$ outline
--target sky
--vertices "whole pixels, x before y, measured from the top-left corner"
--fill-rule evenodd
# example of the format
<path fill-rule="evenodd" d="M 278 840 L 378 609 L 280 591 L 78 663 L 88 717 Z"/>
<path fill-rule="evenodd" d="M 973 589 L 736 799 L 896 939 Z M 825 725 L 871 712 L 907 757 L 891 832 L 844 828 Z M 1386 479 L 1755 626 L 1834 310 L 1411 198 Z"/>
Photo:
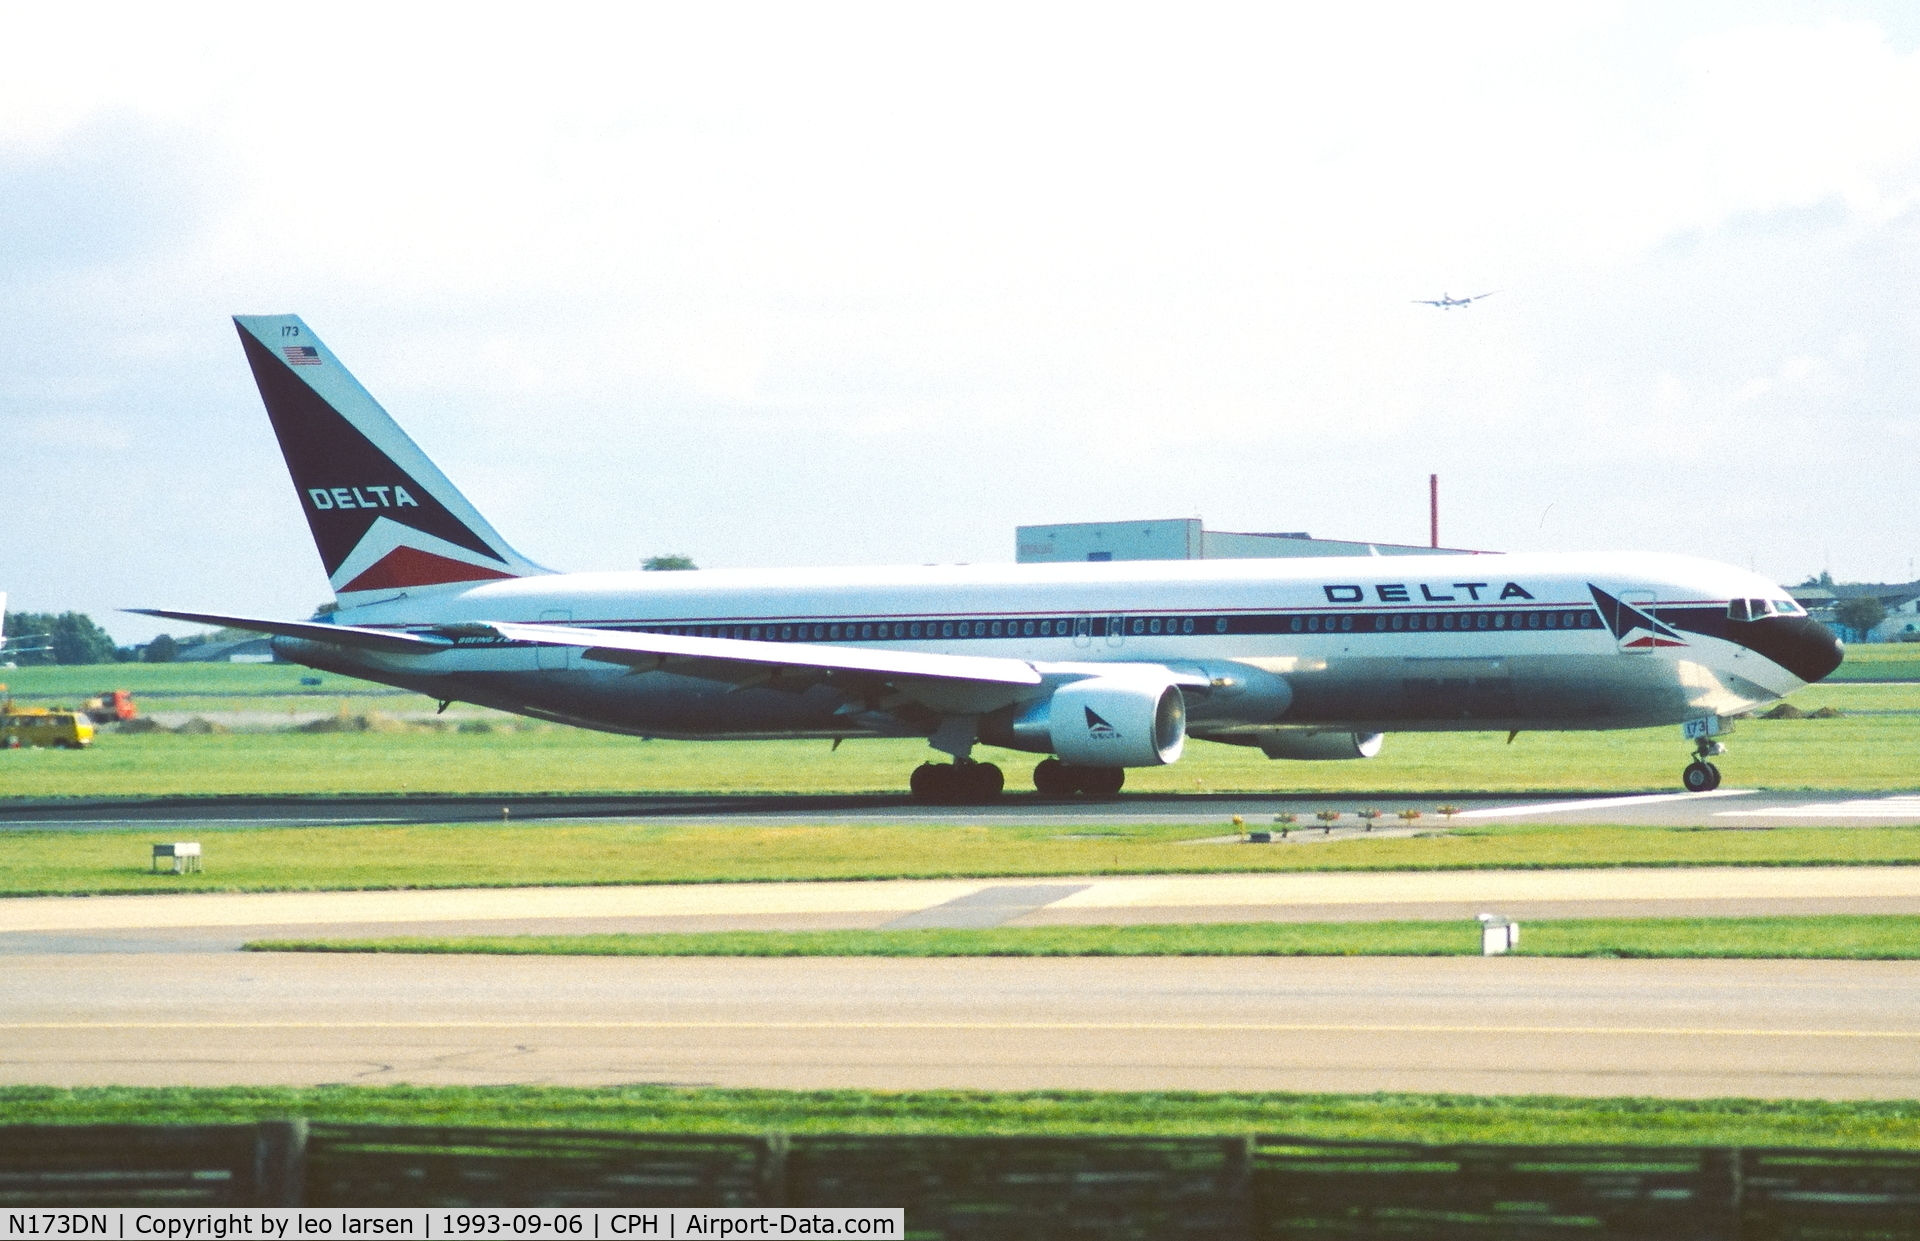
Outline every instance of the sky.
<path fill-rule="evenodd" d="M 1748 4 L 790 5 L 159 7 L 116 12 L 8 3 L 0 61 L 0 581 L 13 610 L 89 612 L 123 642 L 181 627 L 114 610 L 144 606 L 302 617 L 330 596 L 228 315 L 298 312 L 519 550 L 556 569 L 621 569 L 676 551 L 707 567 L 1010 561 L 1016 524 L 1202 516 L 1210 528 L 1415 543 L 1427 540 L 1427 474 L 1441 475 L 1442 542 L 1471 549 L 1688 551 L 1778 579 L 1910 580 L 1920 549 L 1920 11 L 1909 3 Z M 1489 293 L 1468 309 L 1440 310 L 1415 299 Z"/>

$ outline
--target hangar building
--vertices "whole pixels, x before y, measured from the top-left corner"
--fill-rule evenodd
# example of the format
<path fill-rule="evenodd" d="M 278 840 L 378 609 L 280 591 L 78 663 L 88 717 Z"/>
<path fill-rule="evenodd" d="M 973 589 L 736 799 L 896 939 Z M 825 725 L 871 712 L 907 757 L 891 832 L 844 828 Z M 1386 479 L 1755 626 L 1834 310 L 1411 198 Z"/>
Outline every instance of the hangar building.
<path fill-rule="evenodd" d="M 1305 532 L 1261 533 L 1206 531 L 1200 518 L 1073 523 L 1017 527 L 1016 560 L 1021 563 L 1257 558 L 1473 554 L 1469 550 L 1389 543 L 1318 539 Z"/>

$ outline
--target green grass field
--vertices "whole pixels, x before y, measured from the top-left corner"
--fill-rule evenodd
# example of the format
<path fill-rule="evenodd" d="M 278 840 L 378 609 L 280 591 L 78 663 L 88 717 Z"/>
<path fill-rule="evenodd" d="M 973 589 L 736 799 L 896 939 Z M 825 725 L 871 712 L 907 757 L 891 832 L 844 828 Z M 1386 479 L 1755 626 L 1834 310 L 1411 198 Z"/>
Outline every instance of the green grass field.
<path fill-rule="evenodd" d="M 903 793 L 912 767 L 933 755 L 919 740 L 854 740 L 833 751 L 826 741 L 724 742 L 651 741 L 553 726 L 524 731 L 310 735 L 279 733 L 196 736 L 103 733 L 90 751 L 0 750 L 0 797 L 74 798 L 243 794 L 531 793 Z M 1523 734 L 1509 745 L 1504 734 L 1394 734 L 1376 760 L 1326 763 L 1272 762 L 1254 749 L 1194 741 L 1176 766 L 1128 771 L 1127 789 L 1136 792 L 1322 792 L 1460 798 L 1471 790 L 1493 792 L 1673 791 L 1689 754 L 1676 728 L 1622 732 Z M 1839 687 L 1804 697 L 1807 710 L 1851 696 L 1853 710 L 1914 711 L 1820 720 L 1742 721 L 1721 763 L 1728 785 L 1789 789 L 1895 790 L 1920 787 L 1920 706 L 1898 706 L 1920 692 L 1897 686 Z M 1010 791 L 1028 790 L 1035 756 L 982 748 L 977 754 L 1004 766 Z"/>
<path fill-rule="evenodd" d="M 206 852 L 202 874 L 149 874 L 152 831 L 6 832 L 0 855 L 0 895 L 414 888 L 1277 871 L 1569 868 L 1647 866 L 1920 865 L 1920 828 L 1724 830 L 1656 827 L 1479 826 L 1425 836 L 1261 845 L 1180 843 L 1222 832 L 1224 824 L 1087 827 L 942 825 L 670 826 L 539 823 L 528 825 L 398 826 L 280 829 L 194 829 Z"/>
<path fill-rule="evenodd" d="M 388 691 L 388 686 L 287 664 L 170 663 L 152 664 L 131 663 L 66 666 L 32 666 L 0 671 L 0 682 L 16 695 L 64 695 L 79 700 L 105 690 L 124 689 L 138 697 L 152 693 L 261 697 L 288 694 Z M 319 688 L 300 685 L 302 677 L 320 679 Z"/>
<path fill-rule="evenodd" d="M 289 665 L 240 665 L 220 663 L 174 663 L 29 667 L 0 671 L 0 684 L 24 706 L 74 706 L 106 690 L 128 690 L 143 713 L 215 712 L 244 711 L 272 714 L 376 710 L 391 713 L 432 711 L 437 704 L 426 697 L 361 680 Z M 302 677 L 319 680 L 318 686 L 301 685 Z"/>
<path fill-rule="evenodd" d="M 825 742 L 697 743 L 641 740 L 529 722 L 483 735 L 448 733 L 176 735 L 103 732 L 91 752 L 0 751 L 0 797 L 118 797 L 221 794 L 746 792 L 835 793 L 903 791 L 911 768 L 932 754 L 918 741 L 855 740 L 832 752 Z M 1132 791 L 1284 791 L 1448 796 L 1465 790 L 1535 792 L 1663 790 L 1675 787 L 1687 754 L 1675 728 L 1627 732 L 1524 734 L 1509 746 L 1503 734 L 1394 734 L 1377 761 L 1337 763 L 1272 762 L 1255 750 L 1196 742 L 1174 767 L 1128 772 Z M 1808 688 L 1792 699 L 1803 711 L 1834 706 L 1848 719 L 1742 722 L 1721 765 L 1729 783 L 1780 789 L 1902 789 L 1920 787 L 1920 685 L 1828 684 Z M 0 673 L 16 694 L 65 696 L 71 704 L 107 688 L 128 688 L 149 711 L 351 712 L 422 713 L 434 705 L 420 695 L 396 695 L 371 683 L 288 665 L 128 664 L 22 668 Z M 1879 644 L 1850 651 L 1856 673 L 1920 680 L 1920 644 Z M 1011 790 L 1027 790 L 1035 755 L 987 750 L 981 756 L 1002 763 Z M 302 676 L 319 677 L 319 687 L 300 686 Z"/>
<path fill-rule="evenodd" d="M 702 1133 L 1137 1134 L 1158 1135 L 1263 1133 L 1310 1137 L 1434 1142 L 1772 1146 L 1920 1149 L 1920 1102 L 1456 1096 L 1400 1094 L 1152 1093 L 817 1090 L 801 1092 L 636 1086 L 590 1089 L 559 1087 L 321 1087 L 306 1088 L 0 1087 L 0 1114 L 15 1124 L 232 1123 L 297 1116 L 331 1122 Z"/>
<path fill-rule="evenodd" d="M 1478 956 L 1481 950 L 1478 925 L 1457 921 L 1255 923 L 1037 927 L 882 931 L 738 932 L 304 940 L 266 940 L 247 944 L 249 951 L 279 952 L 613 956 L 891 957 L 1166 956 Z M 1807 917 L 1552 920 L 1526 923 L 1514 955 L 1546 957 L 1920 960 L 1920 916 L 1817 916 Z"/>
<path fill-rule="evenodd" d="M 1843 665 L 1829 678 L 1830 682 L 1861 680 L 1920 680 L 1920 643 L 1873 643 L 1849 645 Z"/>

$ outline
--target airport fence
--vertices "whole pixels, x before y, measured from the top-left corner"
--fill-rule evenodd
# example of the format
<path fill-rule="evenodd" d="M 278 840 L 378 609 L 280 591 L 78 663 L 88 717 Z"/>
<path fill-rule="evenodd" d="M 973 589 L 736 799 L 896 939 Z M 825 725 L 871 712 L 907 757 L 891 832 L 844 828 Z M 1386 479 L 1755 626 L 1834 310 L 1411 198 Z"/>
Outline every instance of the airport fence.
<path fill-rule="evenodd" d="M 905 1206 L 910 1236 L 954 1241 L 1089 1238 L 1351 1239 L 1550 1241 L 1688 1238 L 1703 1241 L 1920 1241 L 1920 1152 L 1800 1149 L 1500 1146 L 1328 1141 L 1288 1137 L 965 1137 L 910 1135 L 695 1135 L 328 1124 L 284 1121 L 228 1126 L 0 1126 L 0 1206 L 371 1206 L 520 1207 Z"/>

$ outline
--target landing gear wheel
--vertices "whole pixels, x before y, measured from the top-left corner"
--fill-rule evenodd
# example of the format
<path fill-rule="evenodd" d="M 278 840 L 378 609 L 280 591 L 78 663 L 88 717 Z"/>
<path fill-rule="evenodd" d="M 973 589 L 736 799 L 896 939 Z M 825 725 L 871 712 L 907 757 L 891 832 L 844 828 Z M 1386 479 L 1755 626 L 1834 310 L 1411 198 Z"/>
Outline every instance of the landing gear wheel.
<path fill-rule="evenodd" d="M 1124 769 L 1116 767 L 1080 767 L 1073 770 L 1078 790 L 1086 795 L 1096 797 L 1110 797 L 1118 794 L 1124 783 Z"/>
<path fill-rule="evenodd" d="M 991 802 L 999 796 L 1004 786 L 1004 775 L 995 764 L 970 762 L 963 764 L 924 763 L 914 770 L 910 779 L 910 788 L 914 797 L 923 802 L 957 804 Z"/>
<path fill-rule="evenodd" d="M 944 775 L 945 767 L 931 763 L 923 763 L 914 769 L 910 778 L 910 791 L 917 800 L 926 801 L 937 801 L 945 783 Z"/>
<path fill-rule="evenodd" d="M 996 800 L 1004 789 L 1004 774 L 997 765 L 990 763 L 970 763 L 955 770 L 963 778 L 967 795 L 966 800 L 977 803 L 987 803 Z"/>
<path fill-rule="evenodd" d="M 1721 774 L 1716 765 L 1702 760 L 1696 760 L 1686 767 L 1683 774 L 1683 785 L 1688 791 L 1697 793 L 1711 791 L 1718 788 L 1721 782 Z"/>
<path fill-rule="evenodd" d="M 1048 757 L 1035 767 L 1032 778 L 1036 791 L 1044 797 L 1070 797 L 1077 791 L 1074 771 L 1056 758 Z"/>

